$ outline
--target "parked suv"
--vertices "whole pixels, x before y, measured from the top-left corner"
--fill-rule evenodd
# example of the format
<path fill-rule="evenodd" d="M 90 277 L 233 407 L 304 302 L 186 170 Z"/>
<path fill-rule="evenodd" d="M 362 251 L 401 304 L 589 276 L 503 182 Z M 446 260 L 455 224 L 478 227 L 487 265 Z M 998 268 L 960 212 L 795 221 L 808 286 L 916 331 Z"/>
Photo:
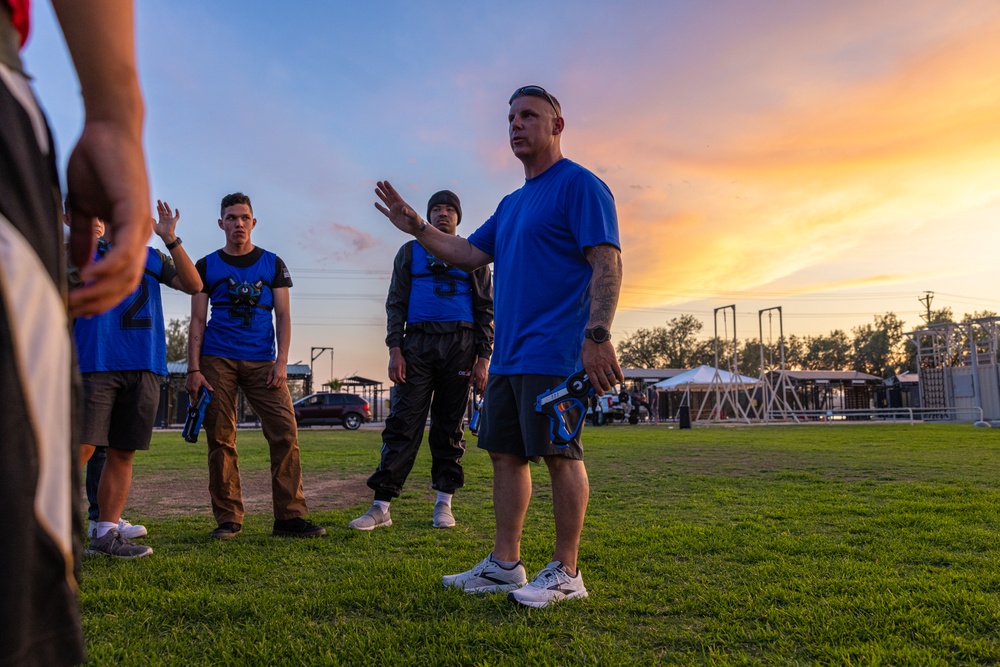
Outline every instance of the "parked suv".
<path fill-rule="evenodd" d="M 293 403 L 296 421 L 299 426 L 324 425 L 331 425 L 342 424 L 347 430 L 355 430 L 363 423 L 372 421 L 372 414 L 368 402 L 361 397 L 354 394 L 344 393 L 317 393 L 305 397 Z"/>

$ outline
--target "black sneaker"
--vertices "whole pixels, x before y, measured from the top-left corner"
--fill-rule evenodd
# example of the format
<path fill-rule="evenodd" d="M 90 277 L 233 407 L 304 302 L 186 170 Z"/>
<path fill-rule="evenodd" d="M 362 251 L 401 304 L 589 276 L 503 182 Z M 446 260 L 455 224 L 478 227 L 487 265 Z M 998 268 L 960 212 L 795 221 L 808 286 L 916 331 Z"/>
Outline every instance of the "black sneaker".
<path fill-rule="evenodd" d="M 272 536 L 309 538 L 307 537 L 321 537 L 326 535 L 326 530 L 322 527 L 314 524 L 300 517 L 284 520 L 275 520 L 273 526 Z"/>
<path fill-rule="evenodd" d="M 242 531 L 242 524 L 233 522 L 222 522 L 216 529 L 211 532 L 211 537 L 222 540 L 235 538 Z"/>

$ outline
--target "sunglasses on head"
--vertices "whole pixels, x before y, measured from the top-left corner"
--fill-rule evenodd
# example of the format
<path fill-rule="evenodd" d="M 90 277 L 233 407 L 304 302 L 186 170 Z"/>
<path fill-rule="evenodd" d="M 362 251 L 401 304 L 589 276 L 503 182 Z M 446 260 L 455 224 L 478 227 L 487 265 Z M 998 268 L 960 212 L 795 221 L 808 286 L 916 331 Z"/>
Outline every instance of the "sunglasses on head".
<path fill-rule="evenodd" d="M 509 100 L 508 105 L 512 104 L 515 99 L 524 96 L 529 96 L 538 97 L 547 100 L 556 112 L 557 116 L 561 116 L 561 111 L 555 99 L 542 87 L 534 85 L 519 87 L 512 95 Z"/>

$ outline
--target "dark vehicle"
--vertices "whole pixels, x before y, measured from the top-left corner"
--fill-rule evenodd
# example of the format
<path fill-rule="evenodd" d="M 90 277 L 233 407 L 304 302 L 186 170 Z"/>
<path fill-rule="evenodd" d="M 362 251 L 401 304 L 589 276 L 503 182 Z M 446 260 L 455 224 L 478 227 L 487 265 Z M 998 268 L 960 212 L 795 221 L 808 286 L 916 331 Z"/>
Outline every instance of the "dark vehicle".
<path fill-rule="evenodd" d="M 355 430 L 363 423 L 372 421 L 372 414 L 368 402 L 361 397 L 354 394 L 344 393 L 317 393 L 305 397 L 293 403 L 296 421 L 298 426 L 327 425 L 342 424 L 347 430 Z"/>

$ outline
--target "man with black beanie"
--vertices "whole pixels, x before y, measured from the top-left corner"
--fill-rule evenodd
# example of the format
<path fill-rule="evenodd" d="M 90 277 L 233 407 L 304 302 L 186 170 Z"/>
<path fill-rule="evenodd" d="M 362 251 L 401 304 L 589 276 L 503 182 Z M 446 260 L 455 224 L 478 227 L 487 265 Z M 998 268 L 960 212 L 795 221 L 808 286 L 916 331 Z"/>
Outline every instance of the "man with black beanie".
<path fill-rule="evenodd" d="M 464 471 L 460 463 L 465 451 L 463 422 L 471 382 L 481 394 L 485 387 L 493 339 L 493 305 L 490 267 L 483 267 L 470 274 L 437 259 L 415 241 L 409 241 L 396 254 L 387 302 L 387 344 L 390 354 L 388 375 L 395 384 L 391 406 L 382 436 L 383 444 L 379 466 L 366 484 L 376 492 L 373 506 L 362 516 L 349 523 L 350 529 L 369 530 L 392 525 L 388 504 L 399 495 L 416 458 L 430 407 L 431 422 L 428 439 L 433 459 L 431 474 L 433 488 L 438 492 L 433 514 L 433 527 L 448 528 L 456 524 L 450 505 L 453 493 L 464 485 Z M 427 220 L 440 231 L 454 236 L 462 215 L 459 197 L 447 189 L 433 194 L 427 205 Z"/>

